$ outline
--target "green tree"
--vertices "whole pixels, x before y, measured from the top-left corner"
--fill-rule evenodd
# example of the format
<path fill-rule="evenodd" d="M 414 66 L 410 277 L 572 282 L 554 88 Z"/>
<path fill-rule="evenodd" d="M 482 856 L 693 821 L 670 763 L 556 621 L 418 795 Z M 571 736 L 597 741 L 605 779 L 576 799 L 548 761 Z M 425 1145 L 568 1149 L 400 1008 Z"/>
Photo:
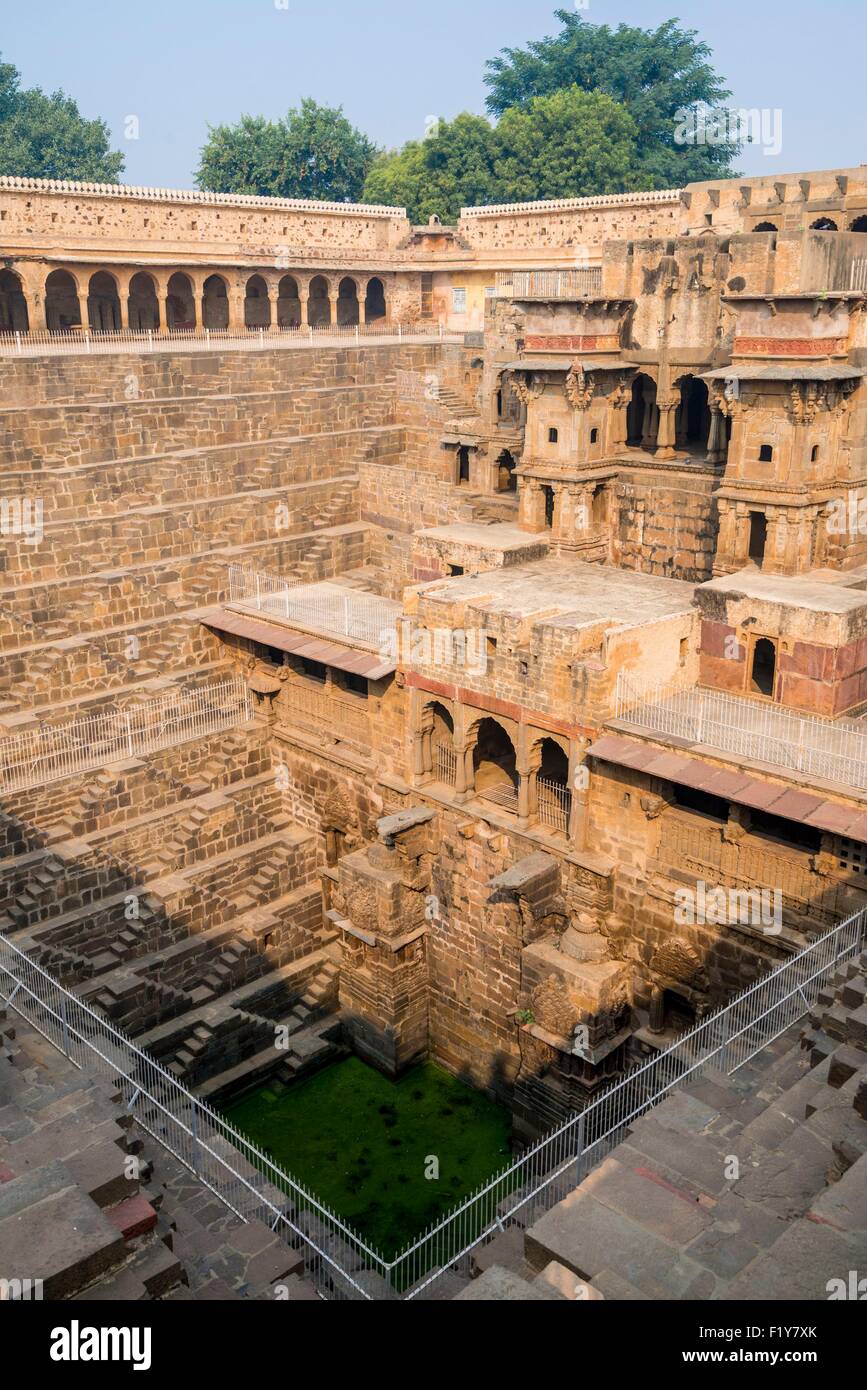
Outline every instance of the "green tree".
<path fill-rule="evenodd" d="M 631 186 L 636 144 L 636 125 L 624 107 L 604 93 L 586 92 L 576 86 L 534 98 L 521 107 L 506 109 L 495 130 L 497 150 L 496 166 L 503 201 L 521 201 L 606 194 Z"/>
<path fill-rule="evenodd" d="M 364 188 L 365 201 L 405 207 L 414 223 L 427 222 L 432 214 L 452 222 L 458 217 L 462 206 L 497 201 L 499 188 L 494 166 L 497 150 L 494 128 L 484 117 L 462 112 L 451 122 L 441 121 L 425 140 L 410 142 L 401 149 L 381 156 L 371 170 Z"/>
<path fill-rule="evenodd" d="M 75 101 L 60 91 L 47 95 L 37 88 L 21 89 L 19 72 L 11 64 L 0 64 L 0 171 L 6 175 L 114 183 L 118 181 L 124 166 L 122 153 L 110 149 L 110 134 L 106 123 L 99 119 L 87 120 L 81 116 Z"/>
<path fill-rule="evenodd" d="M 286 118 L 273 122 L 261 117 L 243 116 L 238 125 L 209 127 L 208 138 L 201 151 L 197 180 L 199 187 L 210 191 L 336 201 L 358 201 L 377 152 L 372 142 L 343 116 L 341 108 L 328 108 L 306 97 L 299 108 L 290 110 Z"/>
<path fill-rule="evenodd" d="M 731 163 L 739 147 L 732 143 L 698 145 L 677 143 L 678 113 L 701 106 L 719 110 L 731 94 L 711 64 L 711 51 L 694 30 L 683 30 L 674 18 L 649 31 L 623 24 L 616 27 L 590 24 L 566 9 L 554 12 L 563 27 L 558 35 L 528 44 L 525 49 L 505 49 L 487 64 L 488 110 L 497 117 L 536 98 L 576 85 L 586 91 L 602 91 L 624 106 L 634 120 L 637 132 L 632 187 L 682 186 L 686 182 L 732 175 Z"/>

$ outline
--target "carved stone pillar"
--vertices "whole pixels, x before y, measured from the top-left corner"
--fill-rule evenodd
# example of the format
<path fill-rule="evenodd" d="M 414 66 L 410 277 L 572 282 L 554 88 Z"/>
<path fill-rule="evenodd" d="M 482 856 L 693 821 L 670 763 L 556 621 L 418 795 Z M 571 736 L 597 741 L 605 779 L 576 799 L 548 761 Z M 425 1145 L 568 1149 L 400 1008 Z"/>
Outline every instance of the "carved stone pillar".
<path fill-rule="evenodd" d="M 664 990 L 659 986 L 654 986 L 651 993 L 649 1027 L 650 1032 L 657 1034 L 664 1032 L 665 1021 Z"/>
<path fill-rule="evenodd" d="M 717 406 L 712 406 L 710 424 L 707 446 L 707 462 L 717 463 L 723 461 L 725 457 L 725 418 Z"/>
<path fill-rule="evenodd" d="M 132 272 L 115 272 L 118 290 L 119 312 L 119 326 L 122 331 L 129 327 L 129 315 L 128 310 L 130 281 L 132 277 Z"/>
<path fill-rule="evenodd" d="M 617 453 L 626 447 L 627 435 L 627 418 L 629 393 L 624 382 L 620 382 L 612 393 L 609 399 L 608 442 L 608 453 Z"/>
<path fill-rule="evenodd" d="M 89 298 L 88 285 L 85 283 L 79 286 L 77 293 L 81 327 L 82 330 L 86 330 L 90 327 L 88 302 Z"/>
<path fill-rule="evenodd" d="M 522 529 L 534 532 L 546 530 L 545 513 L 545 497 L 541 483 L 534 479 L 524 478 L 521 482 L 519 505 L 519 523 Z"/>
<path fill-rule="evenodd" d="M 310 289 L 310 277 L 304 278 L 297 276 L 296 279 L 298 285 L 299 301 L 299 310 L 300 322 L 302 326 L 308 326 L 310 321 L 309 319 Z"/>
<path fill-rule="evenodd" d="M 669 394 L 658 399 L 657 406 L 659 417 L 656 459 L 671 459 L 676 457 L 675 447 L 676 439 L 676 413 L 680 397 L 674 394 Z"/>

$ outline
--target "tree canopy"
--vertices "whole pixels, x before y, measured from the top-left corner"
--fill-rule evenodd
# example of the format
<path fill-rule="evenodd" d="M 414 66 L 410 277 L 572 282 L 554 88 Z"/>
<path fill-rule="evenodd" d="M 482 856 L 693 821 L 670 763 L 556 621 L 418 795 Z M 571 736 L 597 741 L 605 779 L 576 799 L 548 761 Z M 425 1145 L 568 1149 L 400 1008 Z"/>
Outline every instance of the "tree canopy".
<path fill-rule="evenodd" d="M 325 107 L 306 97 L 299 108 L 290 110 L 285 118 L 275 121 L 244 115 L 237 124 L 209 127 L 208 139 L 201 151 L 197 180 L 198 187 L 211 191 L 334 201 L 356 201 L 361 197 L 365 179 L 378 153 L 373 143 L 344 117 L 341 108 Z"/>
<path fill-rule="evenodd" d="M 494 131 L 496 154 L 495 166 L 500 186 L 499 200 L 507 202 L 605 194 L 629 187 L 636 146 L 636 127 L 628 112 L 608 95 L 598 92 L 586 92 L 576 86 L 533 98 L 523 106 L 506 109 Z"/>
<path fill-rule="evenodd" d="M 587 196 L 630 188 L 635 154 L 635 125 L 626 110 L 604 93 L 586 93 L 575 86 L 507 110 L 497 124 L 465 112 L 451 122 L 442 121 L 428 139 L 409 143 L 402 150 L 383 155 L 372 168 L 364 188 L 364 200 L 406 207 L 412 221 L 422 224 L 435 214 L 448 221 L 456 220 L 463 206 L 573 196 Z"/>
<path fill-rule="evenodd" d="M 604 92 L 625 108 L 636 124 L 636 145 L 632 187 L 682 186 L 686 182 L 729 176 L 737 147 L 731 144 L 677 144 L 678 113 L 699 106 L 718 110 L 731 94 L 710 61 L 711 51 L 694 30 L 685 30 L 672 18 L 652 31 L 621 24 L 615 28 L 589 23 L 573 12 L 559 8 L 554 14 L 563 27 L 558 35 L 533 42 L 522 49 L 505 49 L 487 64 L 488 110 L 497 117 L 532 100 L 575 85 L 586 91 Z"/>
<path fill-rule="evenodd" d="M 124 166 L 123 154 L 110 148 L 110 132 L 105 122 L 99 119 L 87 120 L 81 116 L 75 101 L 60 90 L 48 96 L 38 88 L 21 89 L 19 71 L 11 64 L 1 63 L 0 68 L 0 173 L 16 176 L 114 183 L 118 181 Z"/>
<path fill-rule="evenodd" d="M 499 185 L 494 169 L 493 129 L 487 118 L 463 112 L 451 122 L 440 121 L 426 140 L 410 142 L 400 150 L 381 155 L 372 168 L 364 187 L 364 201 L 406 207 L 412 220 L 418 223 L 427 221 L 434 214 L 446 220 L 456 220 L 463 205 L 498 201 Z"/>

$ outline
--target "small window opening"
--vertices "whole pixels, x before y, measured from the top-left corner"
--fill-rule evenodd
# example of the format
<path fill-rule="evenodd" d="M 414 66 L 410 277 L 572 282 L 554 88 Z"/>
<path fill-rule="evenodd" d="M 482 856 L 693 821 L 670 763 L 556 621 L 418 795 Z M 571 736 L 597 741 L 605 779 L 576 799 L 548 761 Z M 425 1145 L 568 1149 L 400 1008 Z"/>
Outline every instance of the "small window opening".
<path fill-rule="evenodd" d="M 752 686 L 753 690 L 767 697 L 773 697 L 775 688 L 776 666 L 777 653 L 775 643 L 767 638 L 760 638 L 756 641 L 753 652 L 752 673 Z"/>
<path fill-rule="evenodd" d="M 767 520 L 764 513 L 756 512 L 750 512 L 749 558 L 757 567 L 761 567 L 764 559 L 767 537 Z"/>

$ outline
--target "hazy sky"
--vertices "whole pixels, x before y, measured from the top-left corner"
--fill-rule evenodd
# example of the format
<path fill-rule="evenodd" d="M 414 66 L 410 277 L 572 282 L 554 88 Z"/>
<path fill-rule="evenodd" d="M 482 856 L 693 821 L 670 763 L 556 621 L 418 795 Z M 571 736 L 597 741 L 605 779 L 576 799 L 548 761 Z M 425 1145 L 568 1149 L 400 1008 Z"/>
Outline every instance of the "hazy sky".
<path fill-rule="evenodd" d="M 126 157 L 126 182 L 171 187 L 190 187 L 208 123 L 233 122 L 243 113 L 278 116 L 308 95 L 325 104 L 342 105 L 348 117 L 381 145 L 395 145 L 424 134 L 426 117 L 484 110 L 483 64 L 503 46 L 517 46 L 556 31 L 553 0 L 136 0 L 43 0 L 5 5 L 1 54 L 21 70 L 25 85 L 66 89 L 87 116 L 103 116 Z M 743 172 L 755 174 L 855 165 L 867 160 L 864 59 L 867 48 L 867 4 L 862 0 L 676 0 L 590 0 L 580 13 L 591 22 L 652 27 L 675 14 L 705 38 L 738 106 L 782 110 L 782 152 L 776 157 L 751 148 L 739 161 Z M 139 118 L 139 140 L 124 138 L 125 118 Z"/>

